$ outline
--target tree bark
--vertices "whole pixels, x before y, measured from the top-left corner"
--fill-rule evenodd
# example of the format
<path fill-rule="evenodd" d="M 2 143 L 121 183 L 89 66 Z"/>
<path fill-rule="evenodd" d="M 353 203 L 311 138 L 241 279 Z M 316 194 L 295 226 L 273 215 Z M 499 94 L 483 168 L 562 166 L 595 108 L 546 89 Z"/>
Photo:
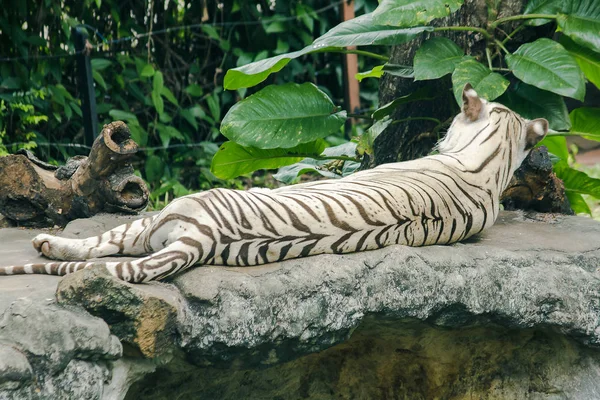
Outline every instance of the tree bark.
<path fill-rule="evenodd" d="M 26 226 L 44 226 L 63 225 L 76 218 L 88 217 L 102 211 L 110 212 L 119 211 L 133 213 L 143 210 L 148 203 L 149 195 L 145 182 L 139 177 L 135 175 L 130 160 L 138 148 L 136 143 L 131 139 L 129 130 L 125 123 L 119 121 L 106 125 L 95 141 L 88 157 L 78 156 L 69 159 L 65 165 L 58 168 L 40 161 L 30 153 L 12 155 L 0 158 L 0 212 L 15 225 Z"/>
<path fill-rule="evenodd" d="M 391 117 L 396 121 L 408 118 L 433 117 L 443 122 L 448 122 L 460 111 L 452 93 L 450 75 L 441 80 L 429 81 L 420 81 L 384 74 L 380 83 L 379 105 L 382 106 L 401 96 L 412 93 L 422 88 L 429 88 L 438 96 L 430 101 L 420 101 L 407 104 L 398 108 Z M 419 158 L 429 153 L 439 138 L 435 122 L 419 120 L 393 123 L 377 138 L 374 148 L 374 165 Z M 412 65 L 415 52 L 427 38 L 437 36 L 443 36 L 452 40 L 465 50 L 466 54 L 474 57 L 478 60 L 485 60 L 486 40 L 480 33 L 444 31 L 423 36 L 411 42 L 393 47 L 389 63 L 403 65 Z M 432 22 L 433 26 L 470 26 L 487 28 L 488 20 L 488 4 L 494 2 L 483 0 L 466 0 L 461 9 L 451 16 Z M 494 19 L 519 14 L 525 5 L 525 0 L 501 0 L 496 11 L 491 10 Z M 502 27 L 510 30 L 510 25 Z"/>

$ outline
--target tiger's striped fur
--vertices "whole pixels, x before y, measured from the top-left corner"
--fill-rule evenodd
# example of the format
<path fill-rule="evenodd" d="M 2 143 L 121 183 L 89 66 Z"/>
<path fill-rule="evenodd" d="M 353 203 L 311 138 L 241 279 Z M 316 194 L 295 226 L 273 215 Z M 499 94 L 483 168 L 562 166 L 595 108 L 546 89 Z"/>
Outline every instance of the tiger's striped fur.
<path fill-rule="evenodd" d="M 338 180 L 319 181 L 272 190 L 246 191 L 216 189 L 179 198 L 167 206 L 160 214 L 123 225 L 98 236 L 85 239 L 69 239 L 42 234 L 33 239 L 34 247 L 49 258 L 60 260 L 84 260 L 112 255 L 143 256 L 131 261 L 72 261 L 0 267 L 0 275 L 31 273 L 62 275 L 98 264 L 103 265 L 116 277 L 132 282 L 144 282 L 172 275 L 196 264 L 248 266 L 324 253 L 343 253 L 375 249 L 394 244 L 417 246 L 452 243 L 463 240 L 491 226 L 498 216 L 500 195 L 531 148 L 546 135 L 548 124 L 542 119 L 527 121 L 504 106 L 481 99 L 468 84 L 463 92 L 463 108 L 438 146 L 439 153 L 412 161 L 388 164 Z"/>

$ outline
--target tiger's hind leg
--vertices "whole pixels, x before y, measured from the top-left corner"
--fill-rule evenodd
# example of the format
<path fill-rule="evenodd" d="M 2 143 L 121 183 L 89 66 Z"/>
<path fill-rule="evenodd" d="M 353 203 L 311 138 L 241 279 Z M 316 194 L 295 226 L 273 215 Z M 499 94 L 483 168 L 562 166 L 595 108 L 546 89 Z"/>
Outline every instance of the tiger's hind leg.
<path fill-rule="evenodd" d="M 113 255 L 139 255 L 147 253 L 150 249 L 146 249 L 145 230 L 157 216 L 153 216 L 137 220 L 131 223 L 125 224 L 117 227 L 100 235 L 83 239 L 72 239 L 43 234 L 37 235 L 33 240 L 33 244 L 34 248 L 48 258 L 59 260 L 86 260 L 91 258 L 102 257 Z"/>
<path fill-rule="evenodd" d="M 192 266 L 198 262 L 206 261 L 203 259 L 204 253 L 202 244 L 198 241 L 189 237 L 181 237 L 155 253 L 145 257 L 133 260 L 120 262 L 106 262 L 105 265 L 111 274 L 120 279 L 133 283 L 139 283 L 162 279 L 166 277 L 182 271 Z"/>

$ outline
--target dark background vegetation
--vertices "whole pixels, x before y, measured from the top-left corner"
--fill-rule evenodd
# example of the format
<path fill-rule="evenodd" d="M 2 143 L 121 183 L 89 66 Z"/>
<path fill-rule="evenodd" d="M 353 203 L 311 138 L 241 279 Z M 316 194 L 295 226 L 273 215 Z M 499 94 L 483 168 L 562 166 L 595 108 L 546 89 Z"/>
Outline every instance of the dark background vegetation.
<path fill-rule="evenodd" d="M 233 0 L 222 1 L 158 0 L 42 0 L 7 0 L 0 11 L 0 155 L 13 152 L 20 148 L 29 148 L 41 159 L 61 164 L 70 156 L 88 153 L 84 140 L 72 34 L 70 28 L 83 25 L 89 34 L 100 128 L 103 124 L 118 119 L 125 120 L 131 128 L 133 136 L 142 148 L 135 165 L 150 187 L 154 205 L 190 191 L 219 186 L 239 187 L 253 183 L 240 180 L 220 181 L 209 172 L 210 160 L 223 140 L 218 129 L 220 120 L 235 102 L 269 84 L 294 81 L 315 83 L 339 104 L 343 104 L 341 54 L 317 54 L 294 60 L 283 70 L 252 90 L 222 91 L 222 81 L 226 70 L 254 61 L 302 48 L 342 21 L 341 3 L 315 0 L 281 2 Z M 363 106 L 371 109 L 377 102 L 377 80 L 365 80 L 361 85 Z M 362 0 L 355 3 L 357 15 L 372 11 L 377 5 L 376 0 Z M 368 69 L 364 59 L 359 59 L 361 70 Z M 156 78 L 160 71 L 163 85 Z"/>

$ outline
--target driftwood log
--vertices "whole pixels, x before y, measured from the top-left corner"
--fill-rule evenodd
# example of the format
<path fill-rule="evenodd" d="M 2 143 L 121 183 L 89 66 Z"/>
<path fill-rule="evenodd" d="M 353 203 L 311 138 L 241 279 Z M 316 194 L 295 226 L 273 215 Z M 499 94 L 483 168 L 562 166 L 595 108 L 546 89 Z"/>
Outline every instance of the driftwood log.
<path fill-rule="evenodd" d="M 569 201 L 565 193 L 565 188 L 563 183 L 556 175 L 553 171 L 552 164 L 545 146 L 533 149 L 519 168 L 515 172 L 511 181 L 501 196 L 501 201 L 505 210 L 512 210 L 519 209 L 550 213 L 573 214 Z"/>
<path fill-rule="evenodd" d="M 88 217 L 100 212 L 113 212 L 118 211 L 132 213 L 139 212 L 147 206 L 149 194 L 146 184 L 141 178 L 135 175 L 130 160 L 139 147 L 131 138 L 129 129 L 125 123 L 118 121 L 106 125 L 93 144 L 89 156 L 77 156 L 68 160 L 65 166 L 58 167 L 42 162 L 28 151 L 0 158 L 0 213 L 13 224 L 19 226 L 63 226 L 69 221 L 77 218 Z"/>

